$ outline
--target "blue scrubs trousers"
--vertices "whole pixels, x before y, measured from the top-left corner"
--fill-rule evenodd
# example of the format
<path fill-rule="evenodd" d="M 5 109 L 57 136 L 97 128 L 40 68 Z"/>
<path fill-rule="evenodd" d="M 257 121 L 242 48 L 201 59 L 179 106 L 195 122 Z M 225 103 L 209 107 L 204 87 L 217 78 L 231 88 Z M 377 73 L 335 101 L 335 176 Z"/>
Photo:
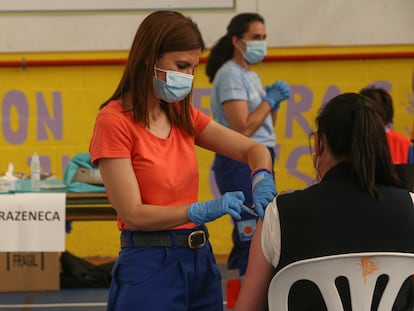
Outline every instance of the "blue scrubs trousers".
<path fill-rule="evenodd" d="M 107 311 L 137 311 L 141 310 L 162 311 L 223 311 L 223 304 L 221 274 L 217 266 L 209 240 L 203 247 L 198 249 L 192 249 L 188 247 L 132 247 L 122 248 L 118 259 L 114 266 L 112 273 L 112 281 L 109 290 Z"/>
<path fill-rule="evenodd" d="M 245 196 L 245 206 L 252 207 L 252 197 L 251 170 L 247 164 L 237 161 L 231 159 L 219 154 L 216 154 L 212 169 L 214 171 L 216 183 L 221 194 L 233 191 L 242 191 Z M 241 220 L 237 220 L 233 218 L 234 227 L 232 233 L 233 246 L 228 259 L 227 268 L 230 269 L 238 269 L 242 277 L 245 273 L 247 268 L 248 258 L 251 240 L 257 223 L 257 217 L 243 211 L 241 215 Z M 272 163 L 274 163 L 275 154 L 273 148 L 268 148 L 272 159 Z"/>

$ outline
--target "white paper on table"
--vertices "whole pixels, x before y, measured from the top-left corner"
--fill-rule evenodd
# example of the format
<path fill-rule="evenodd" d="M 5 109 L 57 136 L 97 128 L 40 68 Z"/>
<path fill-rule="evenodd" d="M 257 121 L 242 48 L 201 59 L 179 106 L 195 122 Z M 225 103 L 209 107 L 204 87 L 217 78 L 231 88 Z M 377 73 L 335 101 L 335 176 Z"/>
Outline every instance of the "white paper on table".
<path fill-rule="evenodd" d="M 66 193 L 17 193 L 13 194 L 0 194 L 0 252 L 61 252 L 65 250 L 65 223 Z"/>

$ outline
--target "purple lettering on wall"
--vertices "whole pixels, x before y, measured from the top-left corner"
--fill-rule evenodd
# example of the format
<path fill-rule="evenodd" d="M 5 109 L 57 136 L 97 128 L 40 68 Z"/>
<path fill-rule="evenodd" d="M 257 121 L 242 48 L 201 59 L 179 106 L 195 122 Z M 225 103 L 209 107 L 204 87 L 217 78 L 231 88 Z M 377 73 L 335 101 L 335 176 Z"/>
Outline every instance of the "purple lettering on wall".
<path fill-rule="evenodd" d="M 393 91 L 392 90 L 392 85 L 389 81 L 383 80 L 379 80 L 368 84 L 367 87 L 369 86 L 373 86 L 378 88 L 382 88 L 389 92 Z"/>
<path fill-rule="evenodd" d="M 67 166 L 70 160 L 71 159 L 69 155 L 62 155 L 61 158 L 62 172 L 65 172 Z"/>
<path fill-rule="evenodd" d="M 46 172 L 50 172 L 55 173 L 57 172 L 52 172 L 51 167 L 51 156 L 44 155 L 40 155 L 39 158 L 41 166 L 41 171 Z M 71 158 L 69 155 L 62 155 L 61 158 L 61 168 L 63 173 L 64 173 L 69 162 Z M 31 156 L 28 156 L 26 162 L 28 167 L 30 168 L 31 164 Z"/>
<path fill-rule="evenodd" d="M 281 144 L 279 143 L 278 142 L 274 148 L 275 156 L 275 157 L 274 161 L 277 162 L 279 160 L 281 151 Z"/>
<path fill-rule="evenodd" d="M 42 173 L 43 172 L 51 172 L 51 163 L 50 156 L 39 155 L 39 159 Z M 31 163 L 31 157 L 30 155 L 27 159 L 27 164 L 30 169 Z"/>
<path fill-rule="evenodd" d="M 45 141 L 49 140 L 46 127 L 48 127 L 56 140 L 61 140 L 63 136 L 63 120 L 62 97 L 60 92 L 56 91 L 52 93 L 52 105 L 54 114 L 53 118 L 49 113 L 43 93 L 39 92 L 36 93 L 37 115 L 37 139 L 40 141 Z"/>
<path fill-rule="evenodd" d="M 212 197 L 217 197 L 221 195 L 220 191 L 219 190 L 215 179 L 215 175 L 214 170 L 210 167 L 208 179 L 209 179 L 209 182 L 211 193 L 214 196 Z"/>
<path fill-rule="evenodd" d="M 293 85 L 291 88 L 291 96 L 289 100 L 287 106 L 285 138 L 292 138 L 293 134 L 293 122 L 296 120 L 300 125 L 306 134 L 310 133 L 312 131 L 309 123 L 302 114 L 302 113 L 307 111 L 311 109 L 313 98 L 312 91 L 308 87 L 304 86 L 297 85 Z M 298 102 L 295 98 L 299 98 Z"/>
<path fill-rule="evenodd" d="M 29 108 L 26 96 L 23 92 L 15 90 L 9 90 L 5 95 L 3 99 L 2 106 L 2 130 L 5 140 L 10 144 L 15 145 L 19 145 L 24 143 L 27 137 L 28 130 L 29 112 Z M 12 122 L 11 115 L 13 109 L 17 109 L 17 116 L 18 114 L 17 123 L 18 125 L 16 129 L 12 129 Z"/>
<path fill-rule="evenodd" d="M 52 172 L 51 165 L 51 156 L 48 156 L 40 155 L 39 158 L 41 166 L 41 170 L 44 172 L 48 172 L 55 173 L 57 172 Z M 71 159 L 72 158 L 68 155 L 62 155 L 61 158 L 61 167 L 63 174 L 61 175 L 64 175 L 64 173 L 68 164 Z M 31 157 L 30 155 L 27 159 L 27 164 L 30 169 L 31 161 Z"/>
<path fill-rule="evenodd" d="M 320 106 L 321 107 L 327 103 L 330 100 L 341 93 L 340 89 L 335 85 L 329 85 L 323 97 L 322 102 Z"/>
<path fill-rule="evenodd" d="M 299 146 L 297 147 L 291 151 L 286 162 L 286 166 L 289 173 L 291 175 L 305 182 L 307 186 L 311 185 L 315 182 L 315 178 L 308 175 L 298 170 L 298 164 L 299 160 L 302 156 L 311 157 L 310 153 L 309 148 L 308 146 Z"/>

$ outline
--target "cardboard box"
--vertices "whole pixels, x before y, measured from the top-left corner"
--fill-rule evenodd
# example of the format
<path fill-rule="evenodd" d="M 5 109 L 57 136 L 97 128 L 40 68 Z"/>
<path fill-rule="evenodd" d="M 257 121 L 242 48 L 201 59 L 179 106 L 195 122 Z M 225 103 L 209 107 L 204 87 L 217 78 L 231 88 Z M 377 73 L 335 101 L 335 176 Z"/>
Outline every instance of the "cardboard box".
<path fill-rule="evenodd" d="M 54 252 L 8 252 L 4 253 L 0 253 L 0 292 L 29 291 L 54 291 L 60 289 L 60 263 L 59 259 L 60 253 Z"/>

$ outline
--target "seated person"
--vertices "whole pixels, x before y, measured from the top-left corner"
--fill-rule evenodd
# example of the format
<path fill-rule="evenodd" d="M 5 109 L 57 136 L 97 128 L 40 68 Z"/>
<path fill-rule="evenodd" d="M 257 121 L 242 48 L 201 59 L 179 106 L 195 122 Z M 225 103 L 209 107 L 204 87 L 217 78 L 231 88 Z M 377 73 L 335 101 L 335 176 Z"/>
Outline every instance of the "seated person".
<path fill-rule="evenodd" d="M 385 89 L 372 86 L 364 88 L 360 92 L 360 94 L 364 95 L 373 100 L 375 104 L 374 108 L 378 112 L 382 119 L 386 130 L 388 145 L 389 145 L 393 164 L 401 164 L 414 163 L 414 153 L 410 139 L 392 128 L 394 113 L 392 97 Z"/>
<path fill-rule="evenodd" d="M 235 311 L 250 310 L 266 310 L 268 287 L 275 273 L 289 264 L 301 260 L 330 255 L 357 252 L 386 251 L 414 253 L 414 214 L 413 193 L 397 187 L 398 181 L 391 158 L 383 125 L 373 107 L 374 103 L 367 97 L 354 93 L 346 93 L 335 97 L 321 109 L 316 119 L 316 131 L 314 137 L 313 161 L 319 183 L 305 189 L 279 195 L 267 206 L 263 222 L 259 220 L 251 245 L 246 275 L 235 307 Z M 301 283 L 291 292 L 290 311 L 307 310 L 318 311 L 327 309 L 321 295 L 307 284 Z M 404 284 L 393 310 L 413 310 L 412 280 L 409 276 Z"/>

